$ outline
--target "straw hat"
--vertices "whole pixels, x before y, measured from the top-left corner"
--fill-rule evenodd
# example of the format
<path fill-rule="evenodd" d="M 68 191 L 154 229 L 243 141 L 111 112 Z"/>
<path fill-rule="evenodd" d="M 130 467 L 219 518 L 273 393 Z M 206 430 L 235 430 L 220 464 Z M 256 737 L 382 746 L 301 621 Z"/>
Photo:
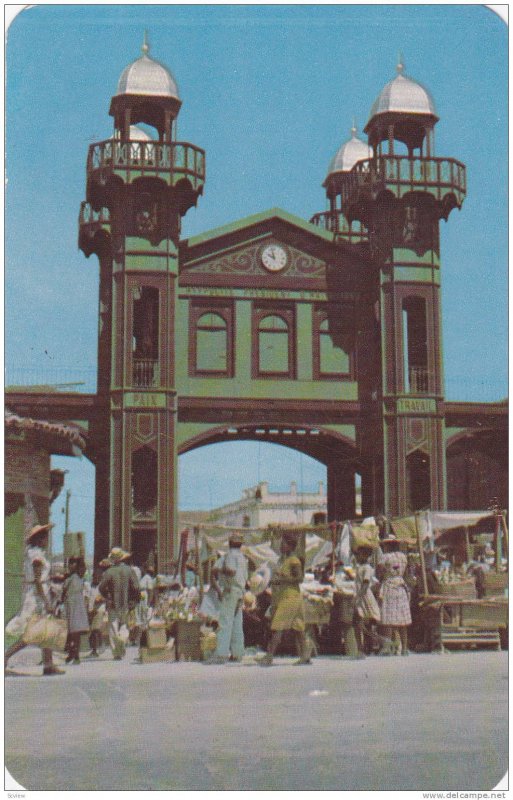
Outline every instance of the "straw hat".
<path fill-rule="evenodd" d="M 116 564 L 127 558 L 130 554 L 126 552 L 120 547 L 113 547 L 110 552 L 108 558 L 111 561 Z"/>
<path fill-rule="evenodd" d="M 244 609 L 248 611 L 254 610 L 256 607 L 256 597 L 252 592 L 248 591 L 243 595 L 243 601 Z"/>
<path fill-rule="evenodd" d="M 26 541 L 29 542 L 35 537 L 43 533 L 49 532 L 55 525 L 51 523 L 42 525 L 38 524 L 33 526 L 29 532 L 26 537 Z"/>
<path fill-rule="evenodd" d="M 112 567 L 112 563 L 108 558 L 104 558 L 99 562 L 98 566 L 105 569 L 110 567 L 111 565 Z"/>

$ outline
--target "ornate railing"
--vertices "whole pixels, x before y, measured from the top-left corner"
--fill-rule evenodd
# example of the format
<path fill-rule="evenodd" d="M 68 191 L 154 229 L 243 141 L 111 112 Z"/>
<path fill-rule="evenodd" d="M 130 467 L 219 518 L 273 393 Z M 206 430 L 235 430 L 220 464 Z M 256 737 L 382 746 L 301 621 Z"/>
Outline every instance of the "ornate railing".
<path fill-rule="evenodd" d="M 431 374 L 427 369 L 419 367 L 410 367 L 408 373 L 409 381 L 408 394 L 427 394 L 430 390 L 430 380 Z"/>
<path fill-rule="evenodd" d="M 160 374 L 159 363 L 157 360 L 147 359 L 133 359 L 133 386 L 140 388 L 149 388 L 158 386 L 160 381 Z"/>
<path fill-rule="evenodd" d="M 458 206 L 462 204 L 466 191 L 466 168 L 460 161 L 448 158 L 410 158 L 406 156 L 397 156 L 387 155 L 364 161 L 359 161 L 347 175 L 341 192 L 343 205 L 361 197 L 362 192 L 374 195 L 381 190 L 388 189 L 398 197 L 412 191 L 427 191 L 434 195 L 437 200 L 442 200 L 448 194 L 454 194 Z"/>
<path fill-rule="evenodd" d="M 90 203 L 86 202 L 82 202 L 80 206 L 79 221 L 79 225 L 85 225 L 92 224 L 103 225 L 110 224 L 110 213 L 108 208 L 104 207 L 97 211 L 93 209 Z"/>
<path fill-rule="evenodd" d="M 87 163 L 87 172 L 93 172 L 97 170 L 135 170 L 150 174 L 161 172 L 165 172 L 182 176 L 189 176 L 197 181 L 203 182 L 205 178 L 205 151 L 189 143 L 179 142 L 168 143 L 151 141 L 122 141 L 114 139 L 110 139 L 105 141 L 93 144 L 89 147 Z"/>
<path fill-rule="evenodd" d="M 366 228 L 358 221 L 349 224 L 344 214 L 340 211 L 328 211 L 315 214 L 310 221 L 313 224 L 335 234 L 338 237 L 352 243 L 356 243 L 368 240 L 368 234 Z"/>

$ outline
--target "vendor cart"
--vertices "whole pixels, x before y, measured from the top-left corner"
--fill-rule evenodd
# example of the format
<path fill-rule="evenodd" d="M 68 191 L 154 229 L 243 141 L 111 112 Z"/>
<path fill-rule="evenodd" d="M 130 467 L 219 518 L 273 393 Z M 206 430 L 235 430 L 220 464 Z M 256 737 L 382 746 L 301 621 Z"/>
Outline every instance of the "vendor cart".
<path fill-rule="evenodd" d="M 442 652 L 455 648 L 472 649 L 487 647 L 497 650 L 501 650 L 501 629 L 505 631 L 508 623 L 508 605 L 507 598 L 473 600 L 462 598 L 430 595 L 422 601 L 423 620 L 428 634 L 428 643 L 431 650 Z"/>
<path fill-rule="evenodd" d="M 505 512 L 496 513 L 495 554 L 495 569 L 484 574 L 484 596 L 478 598 L 476 593 L 475 578 L 467 575 L 444 584 L 440 582 L 429 593 L 424 559 L 424 549 L 419 527 L 417 523 L 418 544 L 421 562 L 424 592 L 419 603 L 420 610 L 429 649 L 444 652 L 452 648 L 475 649 L 485 647 L 500 650 L 501 644 L 507 640 L 508 616 L 508 599 L 506 595 L 508 584 L 508 573 L 500 570 L 502 566 L 501 527 L 507 544 L 507 529 Z M 464 533 L 468 543 L 468 529 L 464 528 Z"/>

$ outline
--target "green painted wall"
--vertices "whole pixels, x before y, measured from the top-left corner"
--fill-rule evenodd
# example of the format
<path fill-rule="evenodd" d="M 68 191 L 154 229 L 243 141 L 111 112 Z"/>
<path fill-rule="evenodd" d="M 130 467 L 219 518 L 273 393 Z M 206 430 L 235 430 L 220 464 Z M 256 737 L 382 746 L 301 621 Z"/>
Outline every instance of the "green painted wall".
<path fill-rule="evenodd" d="M 235 329 L 234 342 L 234 374 L 233 378 L 213 377 L 196 377 L 189 375 L 189 355 L 188 298 L 180 297 L 177 310 L 177 329 L 178 333 L 176 371 L 176 385 L 179 397 L 192 396 L 196 397 L 243 398 L 276 398 L 312 400 L 358 400 L 357 382 L 350 380 L 313 380 L 313 352 L 312 303 L 300 302 L 296 304 L 296 363 L 297 379 L 277 378 L 251 378 L 252 350 L 252 331 L 251 324 L 252 300 L 237 299 L 234 304 Z"/>
<path fill-rule="evenodd" d="M 5 578 L 4 597 L 4 619 L 5 623 L 18 612 L 21 606 L 23 565 L 24 557 L 24 509 L 22 504 L 16 512 L 5 518 L 4 539 Z"/>

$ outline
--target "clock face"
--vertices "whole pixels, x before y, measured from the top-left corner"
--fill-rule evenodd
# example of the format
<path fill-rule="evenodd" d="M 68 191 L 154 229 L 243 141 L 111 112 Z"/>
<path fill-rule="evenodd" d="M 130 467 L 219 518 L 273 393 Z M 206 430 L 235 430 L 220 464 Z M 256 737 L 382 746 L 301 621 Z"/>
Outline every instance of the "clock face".
<path fill-rule="evenodd" d="M 287 264 L 287 254 L 283 247 L 273 244 L 264 247 L 261 255 L 262 263 L 267 270 L 274 272 L 284 269 Z"/>

